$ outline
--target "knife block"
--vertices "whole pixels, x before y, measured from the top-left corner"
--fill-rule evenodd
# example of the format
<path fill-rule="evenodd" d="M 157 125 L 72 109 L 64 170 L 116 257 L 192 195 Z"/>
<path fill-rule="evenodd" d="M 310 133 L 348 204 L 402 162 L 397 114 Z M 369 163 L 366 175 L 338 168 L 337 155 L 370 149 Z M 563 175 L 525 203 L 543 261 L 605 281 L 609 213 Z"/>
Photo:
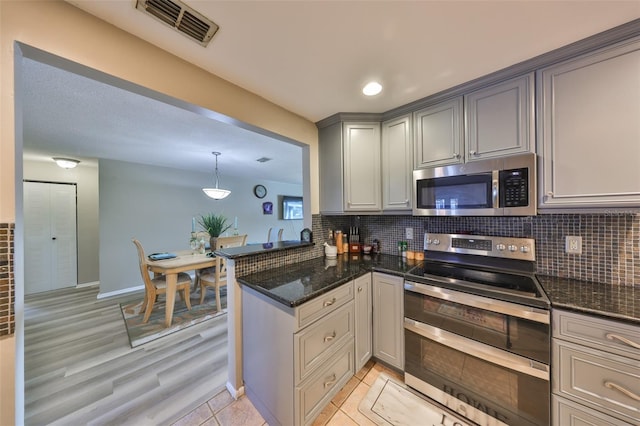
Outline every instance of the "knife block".
<path fill-rule="evenodd" d="M 349 243 L 349 253 L 360 253 L 362 250 L 362 245 L 359 243 Z"/>

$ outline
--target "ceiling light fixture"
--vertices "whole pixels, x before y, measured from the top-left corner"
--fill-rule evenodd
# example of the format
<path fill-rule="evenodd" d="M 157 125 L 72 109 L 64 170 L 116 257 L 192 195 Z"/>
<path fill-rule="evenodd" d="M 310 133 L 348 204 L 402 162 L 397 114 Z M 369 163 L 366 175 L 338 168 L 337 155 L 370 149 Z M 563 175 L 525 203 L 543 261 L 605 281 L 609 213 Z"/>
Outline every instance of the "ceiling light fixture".
<path fill-rule="evenodd" d="M 59 167 L 66 169 L 73 169 L 81 162 L 78 160 L 68 158 L 56 157 L 51 158 L 54 160 Z"/>
<path fill-rule="evenodd" d="M 218 160 L 218 156 L 222 154 L 219 152 L 211 152 L 216 157 L 215 174 L 216 179 L 215 180 L 215 188 L 202 188 L 203 192 L 209 197 L 218 200 L 226 198 L 231 192 L 231 190 L 219 189 Z"/>
<path fill-rule="evenodd" d="M 377 82 L 374 81 L 367 83 L 362 90 L 363 94 L 367 96 L 374 96 L 378 94 L 382 91 L 382 85 Z"/>

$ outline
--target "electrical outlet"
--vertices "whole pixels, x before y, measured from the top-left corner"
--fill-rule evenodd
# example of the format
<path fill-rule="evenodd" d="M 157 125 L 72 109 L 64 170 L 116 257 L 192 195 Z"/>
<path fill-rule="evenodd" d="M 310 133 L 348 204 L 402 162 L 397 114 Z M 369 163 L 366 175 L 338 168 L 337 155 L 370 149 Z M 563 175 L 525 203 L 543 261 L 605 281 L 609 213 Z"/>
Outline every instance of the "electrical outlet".
<path fill-rule="evenodd" d="M 413 228 L 408 227 L 405 229 L 406 239 L 408 240 L 412 240 L 413 238 Z"/>
<path fill-rule="evenodd" d="M 565 252 L 569 254 L 582 254 L 582 236 L 565 236 Z"/>

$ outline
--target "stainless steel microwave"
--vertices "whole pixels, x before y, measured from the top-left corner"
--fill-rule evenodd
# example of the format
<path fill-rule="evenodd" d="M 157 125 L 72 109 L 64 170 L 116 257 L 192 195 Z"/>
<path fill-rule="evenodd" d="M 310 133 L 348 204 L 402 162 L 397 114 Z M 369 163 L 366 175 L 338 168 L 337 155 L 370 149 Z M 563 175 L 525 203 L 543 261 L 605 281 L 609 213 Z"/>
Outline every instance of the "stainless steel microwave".
<path fill-rule="evenodd" d="M 511 156 L 470 162 L 462 164 L 415 170 L 413 172 L 413 187 L 415 199 L 412 215 L 419 216 L 527 216 L 536 215 L 536 156 L 533 152 Z"/>

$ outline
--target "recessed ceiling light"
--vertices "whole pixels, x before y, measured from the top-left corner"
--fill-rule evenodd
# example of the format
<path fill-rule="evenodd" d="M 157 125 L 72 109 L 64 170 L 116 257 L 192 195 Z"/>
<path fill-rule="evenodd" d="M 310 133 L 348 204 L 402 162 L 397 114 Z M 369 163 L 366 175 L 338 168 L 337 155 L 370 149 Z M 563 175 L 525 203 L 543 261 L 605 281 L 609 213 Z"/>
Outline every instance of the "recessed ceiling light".
<path fill-rule="evenodd" d="M 382 85 L 377 82 L 374 81 L 367 83 L 362 90 L 363 94 L 367 96 L 373 96 L 379 94 L 382 90 Z"/>
<path fill-rule="evenodd" d="M 66 158 L 58 157 L 53 157 L 53 159 L 59 167 L 66 169 L 71 169 L 76 167 L 80 161 L 75 159 Z"/>

